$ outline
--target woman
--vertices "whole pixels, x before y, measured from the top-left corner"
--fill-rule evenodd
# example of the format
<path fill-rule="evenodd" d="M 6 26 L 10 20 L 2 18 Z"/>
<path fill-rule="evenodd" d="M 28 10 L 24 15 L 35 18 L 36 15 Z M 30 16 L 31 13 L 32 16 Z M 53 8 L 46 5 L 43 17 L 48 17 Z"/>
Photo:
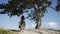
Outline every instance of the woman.
<path fill-rule="evenodd" d="M 20 31 L 23 31 L 25 27 L 25 18 L 22 14 L 21 21 L 20 23 L 19 21 L 19 25 Z"/>

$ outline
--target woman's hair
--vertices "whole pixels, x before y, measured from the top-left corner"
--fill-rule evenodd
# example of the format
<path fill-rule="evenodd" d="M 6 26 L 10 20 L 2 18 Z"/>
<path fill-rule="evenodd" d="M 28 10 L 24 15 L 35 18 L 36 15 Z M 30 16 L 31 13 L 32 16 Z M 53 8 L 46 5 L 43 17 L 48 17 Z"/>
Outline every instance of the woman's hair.
<path fill-rule="evenodd" d="M 25 19 L 26 18 L 22 15 L 21 19 Z"/>

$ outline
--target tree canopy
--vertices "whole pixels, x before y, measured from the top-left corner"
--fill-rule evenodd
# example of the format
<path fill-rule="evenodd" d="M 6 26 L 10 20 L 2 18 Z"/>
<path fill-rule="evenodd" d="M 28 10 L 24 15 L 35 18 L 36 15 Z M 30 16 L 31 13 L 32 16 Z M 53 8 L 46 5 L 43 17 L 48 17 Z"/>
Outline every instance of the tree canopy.
<path fill-rule="evenodd" d="M 0 14 L 8 14 L 10 16 L 16 15 L 19 16 L 25 12 L 26 12 L 28 11 L 23 11 L 27 9 L 36 8 L 37 9 L 38 7 L 39 12 L 41 12 L 45 13 L 46 8 L 47 8 L 48 6 L 49 8 L 52 3 L 51 1 L 47 0 L 9 0 L 8 3 L 4 4 L 6 3 L 2 4 L 0 4 L 0 9 L 4 9 L 4 10 L 0 12 Z M 57 6 L 53 9 L 57 9 L 55 10 L 60 11 L 60 0 L 57 0 Z M 37 8 L 34 6 L 37 5 Z M 51 8 L 52 8 L 53 7 L 51 7 Z"/>
<path fill-rule="evenodd" d="M 51 0 L 9 0 L 8 3 L 4 4 L 6 3 L 2 4 L 0 4 L 0 9 L 4 9 L 1 11 L 0 10 L 0 14 L 8 14 L 8 16 L 11 16 L 9 17 L 17 15 L 18 16 L 19 16 L 24 13 L 26 12 L 30 12 L 26 10 L 28 9 L 32 9 L 32 8 L 34 9 L 30 11 L 32 12 L 28 14 L 30 16 L 27 16 L 32 18 L 30 19 L 33 19 L 37 21 L 38 22 L 39 21 L 41 17 L 43 17 L 45 12 L 47 12 L 47 9 L 45 8 L 49 7 L 57 11 L 60 11 L 60 0 L 57 0 L 57 5 L 55 7 L 51 7 L 52 2 L 51 1 L 53 0 L 49 1 Z M 33 12 L 33 10 L 34 10 L 34 11 Z"/>

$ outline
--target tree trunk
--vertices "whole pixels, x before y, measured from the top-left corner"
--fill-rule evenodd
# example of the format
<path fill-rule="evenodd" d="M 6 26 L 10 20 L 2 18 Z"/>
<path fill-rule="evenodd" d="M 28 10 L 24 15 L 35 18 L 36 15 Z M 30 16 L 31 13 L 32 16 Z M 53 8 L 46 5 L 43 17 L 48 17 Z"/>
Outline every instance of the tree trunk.
<path fill-rule="evenodd" d="M 40 29 L 41 25 L 41 18 L 40 18 L 37 23 L 38 23 L 38 29 Z"/>
<path fill-rule="evenodd" d="M 36 26 L 35 29 L 40 29 L 41 23 L 41 16 L 39 12 L 38 11 L 37 9 L 35 12 L 37 19 L 36 23 L 38 24 Z"/>
<path fill-rule="evenodd" d="M 40 29 L 41 25 L 41 17 L 40 17 L 36 20 L 38 20 L 37 23 L 36 27 L 34 28 L 39 29 Z"/>
<path fill-rule="evenodd" d="M 34 7 L 37 20 L 36 19 L 36 24 L 37 24 L 35 28 L 36 29 L 40 29 L 41 23 L 41 16 L 39 12 L 39 7 L 37 10 L 36 7 Z"/>

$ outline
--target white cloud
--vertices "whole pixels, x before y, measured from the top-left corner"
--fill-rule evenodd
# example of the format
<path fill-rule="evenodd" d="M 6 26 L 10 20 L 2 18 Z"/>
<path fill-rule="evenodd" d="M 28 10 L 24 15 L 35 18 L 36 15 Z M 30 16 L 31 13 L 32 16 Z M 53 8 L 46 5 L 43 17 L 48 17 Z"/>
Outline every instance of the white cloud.
<path fill-rule="evenodd" d="M 57 23 L 53 21 L 52 22 L 42 23 L 42 26 L 40 27 L 45 28 L 50 29 L 48 28 L 54 29 L 58 29 L 59 28 Z"/>
<path fill-rule="evenodd" d="M 57 23 L 55 22 L 48 22 L 48 26 L 56 28 L 54 27 L 57 27 Z"/>

